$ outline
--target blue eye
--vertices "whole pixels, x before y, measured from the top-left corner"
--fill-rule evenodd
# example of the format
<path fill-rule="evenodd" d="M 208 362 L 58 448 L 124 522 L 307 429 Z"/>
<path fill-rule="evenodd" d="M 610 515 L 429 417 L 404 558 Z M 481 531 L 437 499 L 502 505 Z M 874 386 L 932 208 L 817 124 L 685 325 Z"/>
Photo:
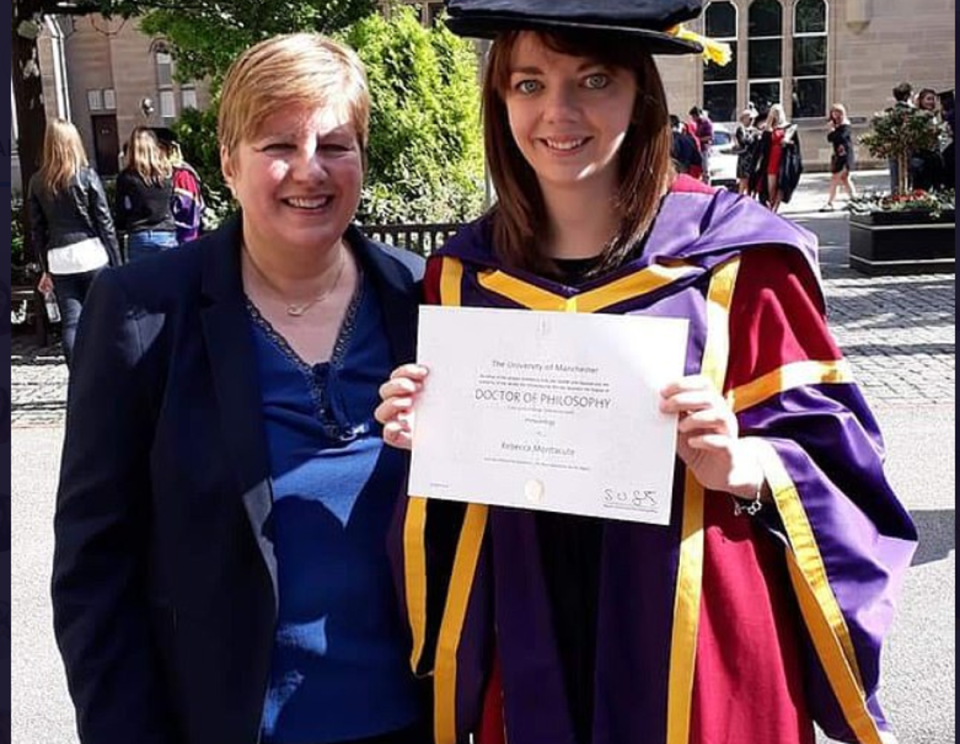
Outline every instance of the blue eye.
<path fill-rule="evenodd" d="M 529 95 L 538 91 L 542 88 L 542 84 L 538 81 L 530 79 L 520 81 L 513 87 L 516 91 L 524 95 Z"/>
<path fill-rule="evenodd" d="M 608 75 L 601 73 L 597 73 L 587 76 L 584 80 L 584 86 L 589 89 L 602 89 L 608 86 L 610 82 L 610 79 Z"/>

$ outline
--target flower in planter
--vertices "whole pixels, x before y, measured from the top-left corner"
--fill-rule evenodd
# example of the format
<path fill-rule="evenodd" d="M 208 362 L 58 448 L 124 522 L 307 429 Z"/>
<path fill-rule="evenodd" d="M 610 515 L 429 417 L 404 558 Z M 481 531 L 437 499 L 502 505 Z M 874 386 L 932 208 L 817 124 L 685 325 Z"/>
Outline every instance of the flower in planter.
<path fill-rule="evenodd" d="M 917 212 L 926 213 L 930 218 L 935 219 L 939 218 L 942 212 L 955 210 L 955 190 L 926 191 L 918 189 L 911 192 L 893 195 L 872 193 L 865 193 L 849 201 L 848 208 L 853 214 L 869 214 L 879 212 Z"/>

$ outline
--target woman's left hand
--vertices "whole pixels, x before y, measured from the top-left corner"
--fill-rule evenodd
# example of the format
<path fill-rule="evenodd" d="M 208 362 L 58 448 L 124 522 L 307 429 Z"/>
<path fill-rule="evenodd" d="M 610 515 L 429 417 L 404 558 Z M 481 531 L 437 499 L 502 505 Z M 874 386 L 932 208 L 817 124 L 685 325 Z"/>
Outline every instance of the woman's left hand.
<path fill-rule="evenodd" d="M 44 296 L 54 290 L 54 284 L 52 278 L 48 272 L 44 272 L 38 281 L 37 288 Z"/>
<path fill-rule="evenodd" d="M 764 476 L 757 450 L 757 440 L 739 437 L 738 422 L 728 403 L 708 379 L 702 376 L 695 375 L 685 377 L 666 386 L 661 392 L 660 410 L 665 413 L 679 414 L 677 449 L 679 456 L 696 477 L 699 483 L 707 489 L 727 492 L 742 498 L 753 499 L 763 486 Z"/>

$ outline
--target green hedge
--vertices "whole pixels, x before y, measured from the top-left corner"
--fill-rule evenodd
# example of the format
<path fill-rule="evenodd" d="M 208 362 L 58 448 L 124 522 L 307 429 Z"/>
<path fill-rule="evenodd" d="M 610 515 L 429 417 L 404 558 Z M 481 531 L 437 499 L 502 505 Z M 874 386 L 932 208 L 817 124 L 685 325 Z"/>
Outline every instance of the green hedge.
<path fill-rule="evenodd" d="M 389 20 L 378 14 L 357 23 L 343 34 L 343 39 L 358 52 L 367 68 L 372 100 L 369 170 L 359 216 L 365 222 L 457 222 L 476 216 L 482 207 L 484 191 L 477 57 L 472 44 L 452 35 L 444 26 L 424 29 L 410 7 L 394 7 Z"/>
<path fill-rule="evenodd" d="M 366 223 L 459 222 L 476 216 L 483 207 L 484 179 L 476 53 L 472 44 L 451 34 L 445 27 L 424 28 L 409 7 L 392 8 L 390 21 L 379 14 L 371 15 L 338 35 L 358 52 L 367 68 L 372 100 L 369 165 L 357 218 Z M 185 158 L 197 169 L 204 183 L 210 227 L 236 208 L 221 175 L 216 131 L 217 109 L 215 101 L 207 111 L 186 110 L 174 125 Z"/>

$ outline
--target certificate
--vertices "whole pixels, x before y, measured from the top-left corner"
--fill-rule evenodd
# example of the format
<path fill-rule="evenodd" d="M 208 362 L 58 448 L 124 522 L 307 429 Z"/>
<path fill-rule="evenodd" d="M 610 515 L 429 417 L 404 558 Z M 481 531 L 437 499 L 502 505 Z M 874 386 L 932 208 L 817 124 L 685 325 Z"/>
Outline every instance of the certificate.
<path fill-rule="evenodd" d="M 430 370 L 417 403 L 409 493 L 425 497 L 558 512 L 665 525 L 669 523 L 675 458 L 677 416 L 659 412 L 659 389 L 683 375 L 688 329 L 687 319 L 495 309 L 427 306 L 420 308 L 418 361 Z"/>

